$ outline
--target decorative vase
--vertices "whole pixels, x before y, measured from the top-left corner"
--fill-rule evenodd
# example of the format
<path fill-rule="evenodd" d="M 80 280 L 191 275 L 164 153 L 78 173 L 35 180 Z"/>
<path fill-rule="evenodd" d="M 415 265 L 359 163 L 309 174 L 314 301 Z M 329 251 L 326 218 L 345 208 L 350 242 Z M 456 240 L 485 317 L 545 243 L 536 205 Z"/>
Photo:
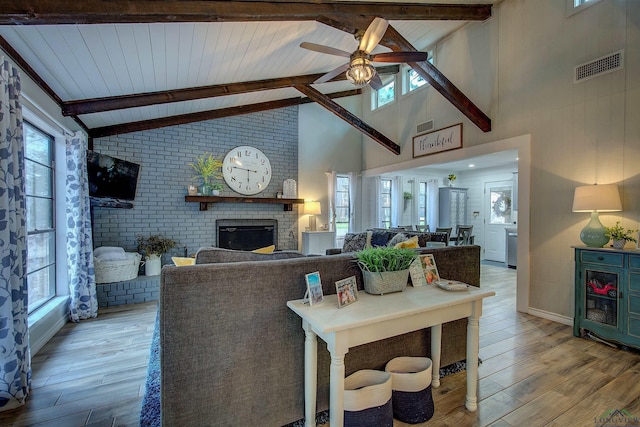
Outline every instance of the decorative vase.
<path fill-rule="evenodd" d="M 204 183 L 200 185 L 199 189 L 202 196 L 208 196 L 212 195 L 212 189 L 211 185 L 207 182 L 202 182 Z"/>
<path fill-rule="evenodd" d="M 613 248 L 618 249 L 623 249 L 626 243 L 626 240 L 624 239 L 614 239 L 613 242 Z"/>
<path fill-rule="evenodd" d="M 145 276 L 156 276 L 160 275 L 161 271 L 161 259 L 160 255 L 153 254 L 146 257 L 145 268 Z"/>

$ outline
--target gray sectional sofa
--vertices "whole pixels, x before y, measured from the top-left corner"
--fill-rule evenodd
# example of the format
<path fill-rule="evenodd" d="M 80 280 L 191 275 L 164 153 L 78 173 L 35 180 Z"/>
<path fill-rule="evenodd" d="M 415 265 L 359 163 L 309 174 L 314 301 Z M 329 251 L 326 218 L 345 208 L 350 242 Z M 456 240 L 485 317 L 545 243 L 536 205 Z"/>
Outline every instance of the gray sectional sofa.
<path fill-rule="evenodd" d="M 297 252 L 277 253 L 267 255 L 213 248 L 198 251 L 196 265 L 183 267 L 166 266 L 162 269 L 160 299 L 161 369 L 161 400 L 162 422 L 163 426 L 282 426 L 304 417 L 304 334 L 299 317 L 286 307 L 287 300 L 303 298 L 305 290 L 305 274 L 318 271 L 326 294 L 335 294 L 334 282 L 352 275 L 356 276 L 358 288 L 362 289 L 362 276 L 351 254 L 306 257 Z M 430 331 L 426 329 L 350 349 L 345 359 L 346 375 L 361 369 L 382 369 L 389 360 L 398 356 L 430 356 Z M 475 246 L 421 249 L 421 253 L 433 253 L 441 276 L 480 286 L 480 248 Z M 442 366 L 465 359 L 466 319 L 443 325 Z M 328 394 L 330 358 L 325 343 L 318 341 L 318 411 L 328 408 Z"/>

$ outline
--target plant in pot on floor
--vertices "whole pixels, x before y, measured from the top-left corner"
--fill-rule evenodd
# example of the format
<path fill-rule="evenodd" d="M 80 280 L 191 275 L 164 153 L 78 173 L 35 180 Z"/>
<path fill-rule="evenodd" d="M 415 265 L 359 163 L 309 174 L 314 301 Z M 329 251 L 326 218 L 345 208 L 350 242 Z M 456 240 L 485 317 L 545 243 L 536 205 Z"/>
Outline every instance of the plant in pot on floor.
<path fill-rule="evenodd" d="M 206 152 L 200 156 L 196 157 L 194 162 L 188 165 L 197 173 L 192 179 L 202 179 L 202 184 L 199 188 L 199 193 L 204 196 L 215 195 L 219 195 L 219 190 L 222 190 L 222 185 L 213 181 L 222 178 L 222 161 L 217 158 L 210 153 Z"/>
<path fill-rule="evenodd" d="M 636 238 L 631 235 L 639 231 L 636 229 L 628 229 L 625 231 L 623 227 L 620 225 L 620 221 L 617 221 L 613 227 L 604 227 L 605 231 L 605 236 L 612 240 L 613 240 L 613 247 L 617 249 L 623 249 L 627 241 L 637 242 Z"/>
<path fill-rule="evenodd" d="M 176 242 L 174 240 L 158 235 L 152 235 L 148 237 L 138 236 L 137 235 L 138 251 L 142 253 L 145 259 L 145 276 L 152 276 L 159 275 L 161 271 L 161 256 L 168 251 L 176 246 Z"/>
<path fill-rule="evenodd" d="M 408 281 L 409 271 L 409 267 L 416 258 L 417 254 L 413 249 L 386 247 L 375 247 L 365 249 L 354 253 L 357 263 L 363 273 L 365 291 L 368 293 L 381 295 L 387 293 L 401 291 L 406 287 Z"/>

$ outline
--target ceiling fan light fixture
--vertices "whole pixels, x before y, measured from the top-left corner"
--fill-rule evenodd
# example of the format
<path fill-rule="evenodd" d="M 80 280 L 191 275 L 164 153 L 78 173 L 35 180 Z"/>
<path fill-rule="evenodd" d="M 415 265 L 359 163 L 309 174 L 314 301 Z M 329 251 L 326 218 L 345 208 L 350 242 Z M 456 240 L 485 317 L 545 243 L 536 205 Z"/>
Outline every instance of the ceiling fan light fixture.
<path fill-rule="evenodd" d="M 351 59 L 349 68 L 346 73 L 347 79 L 356 86 L 363 86 L 367 85 L 371 81 L 374 76 L 376 72 L 369 59 L 365 57 L 357 57 L 352 59 Z"/>

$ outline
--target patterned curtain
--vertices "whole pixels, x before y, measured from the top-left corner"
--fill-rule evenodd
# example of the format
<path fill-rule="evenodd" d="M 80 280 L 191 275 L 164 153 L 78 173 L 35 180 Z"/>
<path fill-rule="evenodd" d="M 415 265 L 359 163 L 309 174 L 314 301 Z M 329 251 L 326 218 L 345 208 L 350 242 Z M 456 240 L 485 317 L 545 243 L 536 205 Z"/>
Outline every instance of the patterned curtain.
<path fill-rule="evenodd" d="M 28 336 L 28 293 L 26 269 L 27 255 L 26 234 L 24 146 L 22 131 L 22 109 L 20 101 L 20 79 L 18 70 L 0 56 L 0 255 L 1 259 L 0 270 L 0 411 L 12 409 L 24 404 L 30 389 L 31 373 L 31 366 Z"/>
<path fill-rule="evenodd" d="M 79 132 L 66 138 L 66 156 L 67 168 L 66 191 L 67 241 L 67 265 L 70 290 L 70 308 L 69 317 L 71 321 L 76 322 L 80 320 L 97 317 L 98 309 L 94 269 L 90 207 L 86 159 L 87 143 L 85 134 Z"/>

